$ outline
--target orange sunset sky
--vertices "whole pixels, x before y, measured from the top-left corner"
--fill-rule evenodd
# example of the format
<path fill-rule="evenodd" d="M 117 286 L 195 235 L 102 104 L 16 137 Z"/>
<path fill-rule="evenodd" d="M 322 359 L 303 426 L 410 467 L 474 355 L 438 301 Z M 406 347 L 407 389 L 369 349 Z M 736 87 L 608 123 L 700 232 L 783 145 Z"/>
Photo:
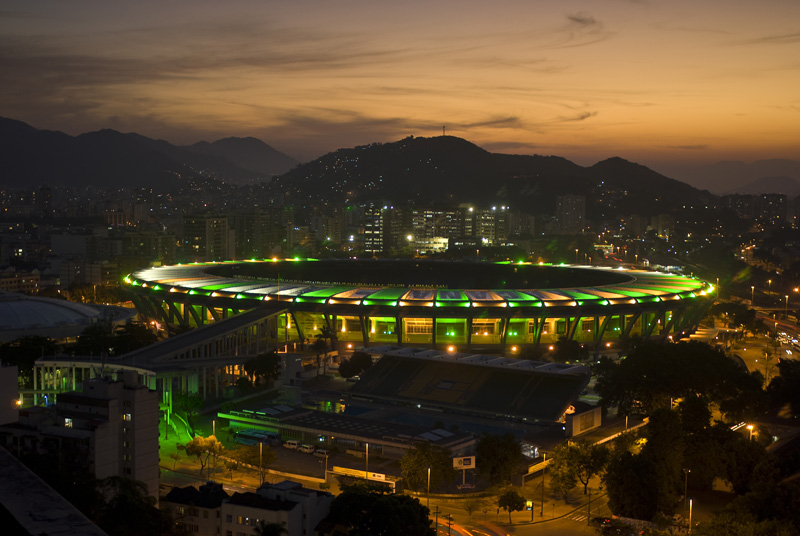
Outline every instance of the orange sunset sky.
<path fill-rule="evenodd" d="M 800 157 L 800 1 L 685 0 L 473 1 L 353 1 L 349 0 L 126 2 L 5 0 L 0 8 L 0 115 L 24 121 L 36 127 L 76 134 L 108 127 L 184 144 L 230 136 L 254 136 L 298 159 L 307 161 L 339 147 L 441 134 L 442 128 L 494 152 L 560 155 L 584 165 L 616 155 L 657 168 L 660 163 Z"/>

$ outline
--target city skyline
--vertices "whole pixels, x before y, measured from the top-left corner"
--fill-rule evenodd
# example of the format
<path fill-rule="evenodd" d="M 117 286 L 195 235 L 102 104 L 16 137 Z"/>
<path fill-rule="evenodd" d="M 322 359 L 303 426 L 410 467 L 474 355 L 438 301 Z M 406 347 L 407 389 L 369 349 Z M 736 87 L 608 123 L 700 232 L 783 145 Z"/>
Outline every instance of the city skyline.
<path fill-rule="evenodd" d="M 489 7 L 475 2 L 388 5 L 353 2 L 331 4 L 313 1 L 285 5 L 250 2 L 223 5 L 207 2 L 164 4 L 107 5 L 102 3 L 11 2 L 0 14 L 3 38 L 0 53 L 4 81 L 0 94 L 0 115 L 74 135 L 104 128 L 135 132 L 181 144 L 232 136 L 253 136 L 304 162 L 338 148 L 443 133 L 465 138 L 493 152 L 560 155 L 585 166 L 611 156 L 621 156 L 658 169 L 660 165 L 795 157 L 800 99 L 796 96 L 799 3 L 774 0 L 768 10 L 749 2 L 653 3 L 620 0 L 599 4 L 583 0 L 555 5 L 509 1 Z"/>

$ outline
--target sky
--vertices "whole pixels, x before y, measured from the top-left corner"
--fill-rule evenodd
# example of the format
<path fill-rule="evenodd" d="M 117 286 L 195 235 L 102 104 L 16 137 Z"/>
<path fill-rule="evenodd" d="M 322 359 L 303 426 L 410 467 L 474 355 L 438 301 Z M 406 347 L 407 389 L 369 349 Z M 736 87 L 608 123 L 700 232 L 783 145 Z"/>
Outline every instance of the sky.
<path fill-rule="evenodd" d="M 665 164 L 800 157 L 800 0 L 598 0 L 526 1 L 418 0 L 168 1 L 138 0 L 134 2 L 4 0 L 0 7 L 0 116 L 21 120 L 39 128 L 78 134 L 107 127 L 183 144 L 232 136 L 253 136 L 304 162 L 336 149 L 415 136 L 457 135 L 493 152 L 563 156 L 585 166 L 615 155 L 653 167 Z"/>

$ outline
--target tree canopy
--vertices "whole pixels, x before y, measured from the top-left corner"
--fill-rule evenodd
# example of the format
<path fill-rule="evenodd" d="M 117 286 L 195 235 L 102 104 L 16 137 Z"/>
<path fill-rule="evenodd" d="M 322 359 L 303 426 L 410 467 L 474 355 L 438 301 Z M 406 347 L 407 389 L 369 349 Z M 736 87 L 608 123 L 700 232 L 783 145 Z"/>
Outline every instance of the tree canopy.
<path fill-rule="evenodd" d="M 476 463 L 478 470 L 487 474 L 492 484 L 510 482 L 515 471 L 523 459 L 520 445 L 512 433 L 501 435 L 486 434 L 481 437 L 476 447 L 477 458 Z"/>
<path fill-rule="evenodd" d="M 429 510 L 416 499 L 407 495 L 389 494 L 368 488 L 362 485 L 344 486 L 342 492 L 333 501 L 327 521 L 347 527 L 349 536 L 436 536 L 429 517 Z"/>
<path fill-rule="evenodd" d="M 350 358 L 342 361 L 339 366 L 339 373 L 342 378 L 350 378 L 361 374 L 372 366 L 372 358 L 369 354 L 362 352 L 354 352 Z"/>
<path fill-rule="evenodd" d="M 197 457 L 200 464 L 200 469 L 201 475 L 203 471 L 212 455 L 221 455 L 225 450 L 223 444 L 217 440 L 215 436 L 210 436 L 206 437 L 196 436 L 183 447 L 187 455 Z"/>
<path fill-rule="evenodd" d="M 262 378 L 266 383 L 278 377 L 280 370 L 280 358 L 276 351 L 275 351 L 260 354 L 254 358 L 247 360 L 243 365 L 246 373 L 253 383 L 258 385 Z"/>
<path fill-rule="evenodd" d="M 438 490 L 444 485 L 449 487 L 455 475 L 449 451 L 445 449 L 426 442 L 415 443 L 413 448 L 406 452 L 401 461 L 401 470 L 405 485 L 414 490 L 423 490 L 427 489 L 428 468 L 430 468 L 430 485 L 432 490 Z"/>
<path fill-rule="evenodd" d="M 617 363 L 602 358 L 594 370 L 597 375 L 596 391 L 600 394 L 603 407 L 617 406 L 620 414 L 626 415 L 639 411 L 648 415 L 658 408 L 668 408 L 671 400 L 701 394 L 719 405 L 721 410 L 739 418 L 745 409 L 740 402 L 743 398 L 753 403 L 762 398 L 759 379 L 740 367 L 723 353 L 699 342 L 681 342 L 676 344 L 666 343 L 645 343 L 638 347 L 626 358 Z"/>
<path fill-rule="evenodd" d="M 509 517 L 509 524 L 512 524 L 511 513 L 515 511 L 522 511 L 526 506 L 526 502 L 524 497 L 520 493 L 513 489 L 511 489 L 498 496 L 498 507 L 506 511 Z"/>

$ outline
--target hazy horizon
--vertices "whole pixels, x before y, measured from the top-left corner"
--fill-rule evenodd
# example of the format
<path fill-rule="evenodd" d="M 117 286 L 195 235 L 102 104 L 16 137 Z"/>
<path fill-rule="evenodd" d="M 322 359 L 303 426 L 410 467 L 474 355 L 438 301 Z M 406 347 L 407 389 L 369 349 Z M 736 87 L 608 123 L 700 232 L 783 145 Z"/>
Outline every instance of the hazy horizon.
<path fill-rule="evenodd" d="M 252 136 L 303 162 L 343 147 L 398 140 L 410 135 L 432 137 L 446 131 L 496 153 L 558 155 L 585 166 L 615 155 L 659 170 L 728 160 L 745 162 L 796 157 L 800 128 L 800 72 L 797 68 L 799 2 L 776 0 L 766 9 L 751 2 L 713 0 L 700 4 L 683 0 L 662 4 L 633 0 L 536 3 L 508 0 L 488 6 L 474 1 L 390 4 L 349 1 L 332 3 L 309 0 L 289 4 L 246 1 L 222 4 L 208 1 L 122 4 L 91 1 L 50 2 L 9 1 L 0 12 L 1 115 L 73 135 L 105 128 L 136 133 L 182 145 L 234 136 Z"/>

